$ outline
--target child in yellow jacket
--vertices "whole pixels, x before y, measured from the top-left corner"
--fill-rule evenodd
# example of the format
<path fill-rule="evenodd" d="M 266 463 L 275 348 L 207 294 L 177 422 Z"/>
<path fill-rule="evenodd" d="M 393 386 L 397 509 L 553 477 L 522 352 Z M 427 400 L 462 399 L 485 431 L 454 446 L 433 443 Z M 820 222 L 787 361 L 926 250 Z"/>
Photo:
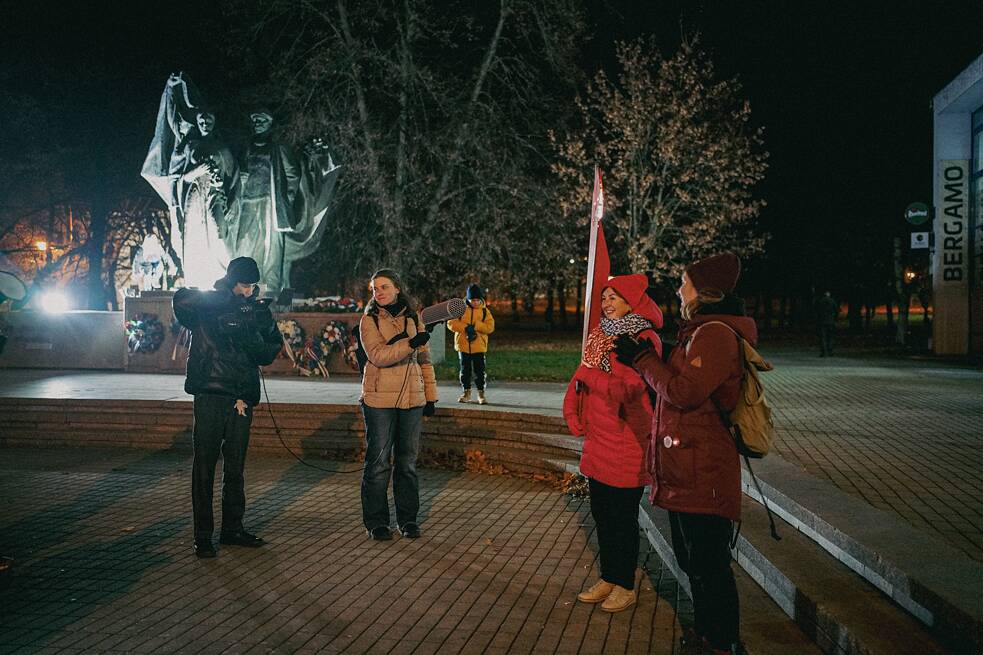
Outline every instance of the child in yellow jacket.
<path fill-rule="evenodd" d="M 487 404 L 485 393 L 485 355 L 488 349 L 488 336 L 495 330 L 494 318 L 484 302 L 484 293 L 479 285 L 472 284 L 467 288 L 466 297 L 468 307 L 461 318 L 447 321 L 447 326 L 455 335 L 455 350 L 459 353 L 460 367 L 460 379 L 463 391 L 458 401 L 464 403 L 471 402 L 471 393 L 472 377 L 477 390 L 477 404 Z"/>

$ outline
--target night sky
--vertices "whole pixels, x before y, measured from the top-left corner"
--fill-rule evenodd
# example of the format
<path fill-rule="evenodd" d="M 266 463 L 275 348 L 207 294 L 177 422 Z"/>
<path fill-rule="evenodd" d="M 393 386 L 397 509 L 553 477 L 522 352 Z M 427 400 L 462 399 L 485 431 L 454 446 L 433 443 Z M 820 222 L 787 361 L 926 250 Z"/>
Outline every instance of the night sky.
<path fill-rule="evenodd" d="M 766 268 L 770 277 L 800 287 L 822 283 L 843 289 L 851 283 L 832 259 L 879 257 L 890 250 L 890 237 L 903 230 L 902 209 L 914 200 L 932 202 L 932 97 L 983 51 L 983 2 L 847 2 L 823 3 L 589 0 L 586 4 L 593 37 L 584 47 L 584 68 L 612 65 L 613 41 L 654 33 L 667 56 L 677 47 L 681 29 L 699 34 L 722 76 L 738 76 L 751 103 L 755 122 L 764 127 L 770 167 L 757 193 L 769 202 L 761 223 L 774 235 Z M 43 117 L 60 138 L 86 146 L 99 143 L 98 161 L 121 177 L 119 184 L 143 184 L 138 174 L 152 131 L 160 93 L 168 73 L 186 69 L 211 99 L 236 82 L 225 73 L 220 8 L 191 9 L 192 4 L 68 2 L 5 2 L 2 82 L 6 89 L 31 94 L 45 110 Z"/>

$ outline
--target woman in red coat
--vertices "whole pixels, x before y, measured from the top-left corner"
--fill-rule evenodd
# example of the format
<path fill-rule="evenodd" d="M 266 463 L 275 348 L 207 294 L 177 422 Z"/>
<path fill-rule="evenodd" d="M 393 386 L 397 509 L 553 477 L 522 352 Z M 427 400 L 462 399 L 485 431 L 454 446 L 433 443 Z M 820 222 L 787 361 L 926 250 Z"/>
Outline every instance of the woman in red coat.
<path fill-rule="evenodd" d="M 679 291 L 683 320 L 677 344 L 665 364 L 658 352 L 631 340 L 619 340 L 616 345 L 618 360 L 632 364 L 658 396 L 652 427 L 652 502 L 668 510 L 673 548 L 677 561 L 690 579 L 694 607 L 696 639 L 707 641 L 715 654 L 742 652 L 739 637 L 739 605 L 731 564 L 730 542 L 733 531 L 732 521 L 739 521 L 742 495 L 739 457 L 732 434 L 724 424 L 718 409 L 732 410 L 738 397 L 743 369 L 737 334 L 754 345 L 758 337 L 753 319 L 744 316 L 742 300 L 732 295 L 740 272 L 740 260 L 729 252 L 693 263 L 684 273 Z"/>
<path fill-rule="evenodd" d="M 617 335 L 647 338 L 660 350 L 661 345 L 654 329 L 662 326 L 662 315 L 657 305 L 646 295 L 647 279 L 643 274 L 611 277 L 601 294 L 601 324 L 589 333 L 583 360 L 570 383 L 564 401 L 564 415 L 572 434 L 585 437 L 580 466 L 581 473 L 589 479 L 592 514 L 597 528 L 601 580 L 577 597 L 584 603 L 600 603 L 603 610 L 613 612 L 624 610 L 636 602 L 634 584 L 638 553 L 638 505 L 643 489 L 650 481 L 645 458 L 651 425 L 652 407 L 645 384 L 637 372 L 618 361 L 610 354 Z"/>

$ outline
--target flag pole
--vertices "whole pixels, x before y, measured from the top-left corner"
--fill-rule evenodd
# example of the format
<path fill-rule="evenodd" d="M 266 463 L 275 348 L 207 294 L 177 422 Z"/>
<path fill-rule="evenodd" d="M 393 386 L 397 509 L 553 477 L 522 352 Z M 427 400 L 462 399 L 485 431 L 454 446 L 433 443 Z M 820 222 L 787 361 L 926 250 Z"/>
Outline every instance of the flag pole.
<path fill-rule="evenodd" d="M 598 231 L 602 229 L 600 223 L 603 217 L 605 200 L 604 196 L 602 176 L 599 168 L 595 164 L 594 171 L 594 180 L 590 224 L 590 230 L 585 299 L 583 318 L 582 343 L 581 351 L 585 351 L 588 334 L 591 328 L 591 309 L 594 291 L 594 283 L 597 253 Z"/>

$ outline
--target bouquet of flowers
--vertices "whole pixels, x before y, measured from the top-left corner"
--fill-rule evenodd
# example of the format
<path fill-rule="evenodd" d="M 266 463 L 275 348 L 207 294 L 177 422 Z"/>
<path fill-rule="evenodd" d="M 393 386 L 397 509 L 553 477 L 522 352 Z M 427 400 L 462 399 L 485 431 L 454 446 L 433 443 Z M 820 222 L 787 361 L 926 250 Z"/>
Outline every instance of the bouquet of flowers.
<path fill-rule="evenodd" d="M 307 304 L 295 307 L 293 311 L 306 312 L 343 313 L 360 313 L 364 308 L 362 303 L 349 297 L 333 296 L 318 298 Z"/>

